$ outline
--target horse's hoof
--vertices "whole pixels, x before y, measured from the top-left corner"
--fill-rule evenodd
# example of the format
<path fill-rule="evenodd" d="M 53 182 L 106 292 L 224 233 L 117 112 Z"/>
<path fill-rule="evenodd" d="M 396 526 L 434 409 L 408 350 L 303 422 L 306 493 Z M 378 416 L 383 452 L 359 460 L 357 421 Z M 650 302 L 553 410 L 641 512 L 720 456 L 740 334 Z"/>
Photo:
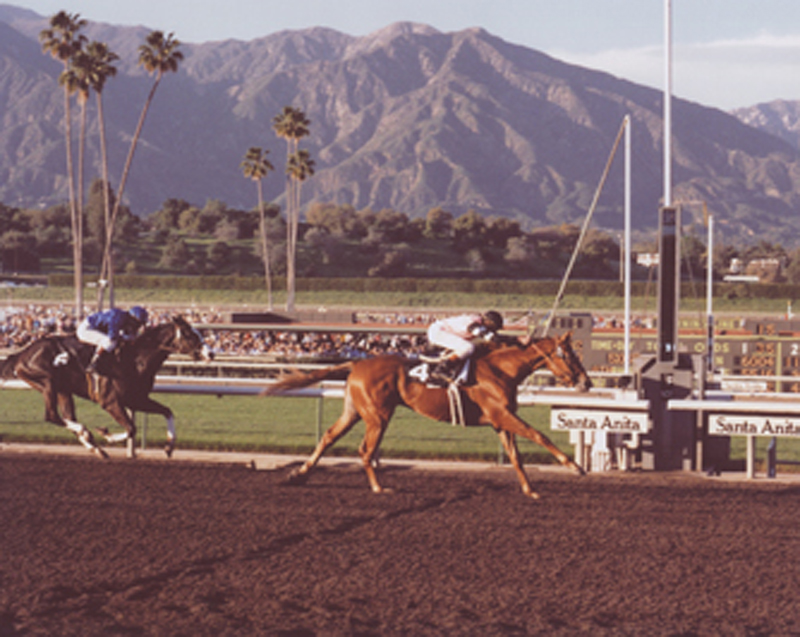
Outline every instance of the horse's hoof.
<path fill-rule="evenodd" d="M 300 486 L 306 484 L 310 475 L 306 472 L 293 471 L 288 475 L 284 481 L 284 484 L 290 486 Z"/>
<path fill-rule="evenodd" d="M 531 491 L 531 492 L 526 494 L 530 499 L 535 500 L 540 500 L 541 496 L 536 492 L 535 491 Z"/>
<path fill-rule="evenodd" d="M 96 432 L 102 436 L 107 438 L 110 434 L 109 430 L 105 427 L 98 427 L 97 429 L 96 427 Z"/>
<path fill-rule="evenodd" d="M 167 457 L 167 458 L 171 458 L 174 450 L 175 448 L 175 444 L 173 443 L 167 443 L 164 448 L 164 451 Z"/>
<path fill-rule="evenodd" d="M 584 476 L 587 474 L 580 465 L 575 463 L 568 458 L 563 463 L 565 467 L 572 470 L 580 476 Z"/>
<path fill-rule="evenodd" d="M 106 460 L 109 458 L 107 452 L 103 449 L 99 447 L 94 447 L 92 451 L 95 455 L 101 459 Z"/>

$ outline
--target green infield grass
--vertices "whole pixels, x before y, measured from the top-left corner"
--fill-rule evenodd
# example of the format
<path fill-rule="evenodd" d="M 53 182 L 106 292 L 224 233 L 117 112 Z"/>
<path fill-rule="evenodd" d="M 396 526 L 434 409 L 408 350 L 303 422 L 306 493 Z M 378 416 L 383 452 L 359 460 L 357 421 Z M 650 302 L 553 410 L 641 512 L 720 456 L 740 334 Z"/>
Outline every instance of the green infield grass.
<path fill-rule="evenodd" d="M 179 448 L 192 449 L 307 454 L 313 449 L 320 434 L 335 421 L 341 411 L 342 399 L 226 397 L 155 394 L 156 398 L 169 406 L 175 412 Z M 502 457 L 498 438 L 489 427 L 463 428 L 433 421 L 399 407 L 381 444 L 382 457 L 472 460 L 495 460 Z M 0 439 L 4 442 L 33 442 L 78 444 L 72 433 L 43 421 L 43 400 L 34 390 L 0 389 Z M 548 436 L 559 448 L 572 458 L 573 450 L 566 433 L 549 431 L 549 408 L 545 406 L 522 406 L 519 412 L 521 417 Z M 166 429 L 163 417 L 137 414 L 139 446 L 160 447 L 165 443 Z M 91 429 L 107 425 L 113 432 L 121 430 L 104 411 L 92 403 L 77 398 L 76 403 L 80 421 Z M 364 431 L 362 422 L 358 424 L 329 450 L 330 455 L 355 456 Z M 523 439 L 518 441 L 525 463 L 548 464 L 556 461 L 541 447 Z M 800 461 L 800 440 L 778 439 L 778 458 L 783 461 Z M 731 459 L 742 460 L 746 455 L 746 438 L 731 437 Z M 757 440 L 757 467 L 763 471 L 769 438 L 760 436 Z M 779 472 L 798 470 L 797 465 L 780 465 Z"/>

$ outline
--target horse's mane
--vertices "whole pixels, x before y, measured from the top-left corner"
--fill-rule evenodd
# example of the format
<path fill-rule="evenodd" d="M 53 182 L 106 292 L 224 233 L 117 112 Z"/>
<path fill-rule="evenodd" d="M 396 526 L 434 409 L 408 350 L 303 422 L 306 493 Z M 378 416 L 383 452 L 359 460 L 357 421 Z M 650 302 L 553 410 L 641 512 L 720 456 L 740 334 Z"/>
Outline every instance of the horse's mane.
<path fill-rule="evenodd" d="M 143 332 L 134 341 L 154 340 L 164 332 L 169 329 L 174 329 L 176 326 L 180 328 L 192 328 L 181 315 L 175 315 L 171 317 L 169 321 L 146 327 Z"/>

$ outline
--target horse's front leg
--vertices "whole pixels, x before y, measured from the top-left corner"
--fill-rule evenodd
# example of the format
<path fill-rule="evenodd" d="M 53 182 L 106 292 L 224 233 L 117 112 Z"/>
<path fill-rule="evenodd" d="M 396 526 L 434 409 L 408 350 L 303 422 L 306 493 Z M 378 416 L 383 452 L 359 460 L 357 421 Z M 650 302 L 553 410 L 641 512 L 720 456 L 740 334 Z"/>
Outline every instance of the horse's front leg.
<path fill-rule="evenodd" d="M 500 430 L 498 434 L 508 457 L 518 477 L 523 493 L 533 499 L 540 499 L 539 495 L 532 487 L 528 477 L 524 469 L 514 435 L 506 431 Z"/>
<path fill-rule="evenodd" d="M 522 436 L 545 448 L 563 465 L 570 468 L 577 473 L 581 475 L 585 474 L 584 470 L 574 462 L 551 442 L 547 436 L 530 426 L 515 414 L 504 408 L 495 411 L 491 414 L 490 419 L 493 426 L 499 431 L 504 431 L 514 435 Z"/>
<path fill-rule="evenodd" d="M 360 420 L 360 416 L 354 407 L 350 395 L 346 393 L 344 401 L 344 408 L 342 413 L 333 425 L 325 431 L 315 449 L 302 466 L 292 472 L 286 481 L 292 485 L 300 485 L 306 482 L 311 471 L 319 461 L 327 449 L 350 430 L 354 424 Z"/>
<path fill-rule="evenodd" d="M 127 454 L 129 458 L 136 458 L 135 440 L 136 430 L 135 422 L 125 407 L 118 402 L 102 405 L 108 413 L 125 429 L 125 433 L 114 434 L 110 434 L 107 428 L 98 428 L 98 432 L 103 435 L 107 442 L 112 444 L 120 442 L 127 442 Z"/>
<path fill-rule="evenodd" d="M 175 420 L 172 410 L 166 406 L 148 397 L 145 397 L 130 405 L 134 411 L 160 415 L 165 418 L 167 429 L 167 438 L 164 449 L 167 457 L 171 457 L 177 443 Z"/>

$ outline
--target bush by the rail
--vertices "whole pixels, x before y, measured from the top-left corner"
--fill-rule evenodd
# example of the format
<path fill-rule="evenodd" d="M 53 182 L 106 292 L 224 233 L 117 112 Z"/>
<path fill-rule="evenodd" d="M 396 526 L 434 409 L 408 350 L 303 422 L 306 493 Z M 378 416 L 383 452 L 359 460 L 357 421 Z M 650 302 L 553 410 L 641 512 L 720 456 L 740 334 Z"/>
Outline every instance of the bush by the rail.
<path fill-rule="evenodd" d="M 559 291 L 560 281 L 550 280 L 446 278 L 430 278 L 319 277 L 296 279 L 296 291 L 301 292 L 336 290 L 369 293 L 385 292 L 421 293 L 452 292 L 482 294 L 502 294 L 552 297 Z M 116 287 L 129 289 L 230 290 L 255 291 L 264 289 L 264 277 L 221 276 L 209 275 L 187 276 L 165 276 L 120 274 L 114 278 Z M 717 282 L 714 286 L 714 296 L 728 298 L 800 299 L 800 285 L 783 283 L 765 283 Z M 566 294 L 593 297 L 624 296 L 624 286 L 618 281 L 596 280 L 572 280 L 566 286 Z M 75 283 L 71 273 L 55 273 L 48 276 L 47 285 L 51 287 L 70 287 Z M 656 285 L 634 280 L 631 286 L 633 296 L 657 295 Z M 685 284 L 680 287 L 684 298 L 696 296 L 702 298 L 705 294 L 704 284 L 691 286 Z M 274 277 L 272 289 L 284 289 L 286 284 L 284 277 Z M 86 277 L 87 284 L 96 284 L 96 278 Z"/>

